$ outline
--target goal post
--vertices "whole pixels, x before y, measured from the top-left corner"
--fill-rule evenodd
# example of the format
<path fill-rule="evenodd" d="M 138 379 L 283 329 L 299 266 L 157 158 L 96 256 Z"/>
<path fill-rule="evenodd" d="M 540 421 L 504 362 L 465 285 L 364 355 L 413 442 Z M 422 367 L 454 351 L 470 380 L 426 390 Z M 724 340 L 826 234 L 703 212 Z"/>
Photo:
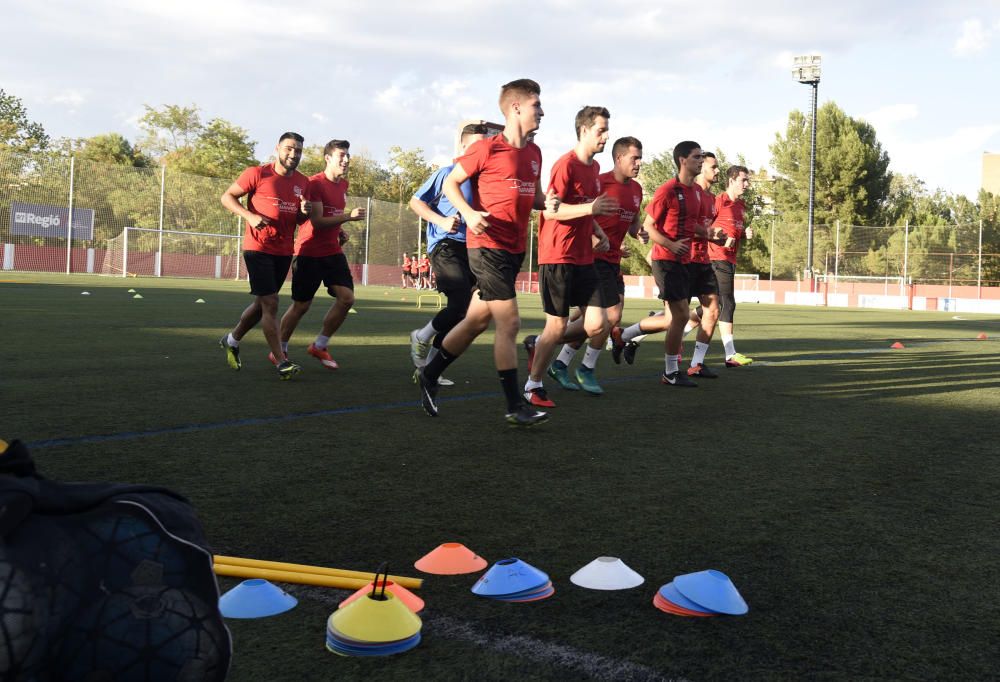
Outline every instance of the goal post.
<path fill-rule="evenodd" d="M 108 240 L 101 269 L 101 275 L 124 277 L 157 276 L 203 278 L 208 279 L 239 279 L 246 274 L 240 264 L 241 256 L 241 237 L 231 235 L 126 227 L 121 234 Z"/>

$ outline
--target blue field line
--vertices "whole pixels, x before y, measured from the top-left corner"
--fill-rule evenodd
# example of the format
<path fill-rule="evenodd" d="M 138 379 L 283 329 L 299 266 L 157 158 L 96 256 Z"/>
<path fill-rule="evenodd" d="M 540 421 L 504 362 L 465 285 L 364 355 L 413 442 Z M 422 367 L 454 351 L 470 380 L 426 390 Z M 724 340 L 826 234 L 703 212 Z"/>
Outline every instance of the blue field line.
<path fill-rule="evenodd" d="M 355 406 L 324 410 L 266 417 L 257 417 L 202 424 L 192 424 L 148 430 L 38 440 L 26 443 L 27 447 L 34 450 L 56 447 L 130 440 L 167 435 L 180 434 L 247 426 L 252 426 L 292 421 L 309 418 L 364 413 L 405 408 L 421 408 L 419 400 L 402 402 Z M 479 392 L 459 396 L 438 398 L 439 403 L 461 402 L 492 397 L 501 397 L 501 392 Z M 644 376 L 638 377 L 621 377 L 602 380 L 605 384 L 623 383 L 649 378 Z"/>

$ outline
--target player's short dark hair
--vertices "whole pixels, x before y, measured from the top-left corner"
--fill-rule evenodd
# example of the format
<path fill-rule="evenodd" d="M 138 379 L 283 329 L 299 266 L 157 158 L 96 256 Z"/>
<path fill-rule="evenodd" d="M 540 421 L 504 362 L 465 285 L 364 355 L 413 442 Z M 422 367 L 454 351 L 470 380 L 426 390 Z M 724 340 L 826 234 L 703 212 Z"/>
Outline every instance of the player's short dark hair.
<path fill-rule="evenodd" d="M 597 117 L 602 116 L 609 120 L 611 114 L 606 107 L 592 106 L 584 106 L 577 114 L 575 120 L 575 127 L 577 139 L 580 140 L 580 131 L 581 127 L 592 127 Z"/>
<path fill-rule="evenodd" d="M 717 159 L 716 154 L 712 152 L 708 151 L 703 151 L 703 153 L 702 154 L 704 158 L 710 158 Z"/>
<path fill-rule="evenodd" d="M 641 153 L 642 149 L 642 142 L 635 137 L 627 136 L 616 140 L 612 148 L 612 159 L 616 159 L 627 152 L 629 148 L 636 147 Z"/>
<path fill-rule="evenodd" d="M 350 142 L 346 140 L 332 139 L 324 146 L 324 156 L 332 154 L 335 149 L 340 149 L 348 152 L 350 148 Z"/>
<path fill-rule="evenodd" d="M 673 158 L 676 166 L 680 169 L 681 159 L 689 156 L 693 150 L 701 148 L 697 142 L 687 140 L 681 142 L 676 145 L 673 151 Z"/>
<path fill-rule="evenodd" d="M 484 123 L 473 123 L 465 125 L 461 132 L 460 140 L 463 144 L 469 135 L 489 135 L 489 128 Z"/>
<path fill-rule="evenodd" d="M 292 139 L 300 143 L 304 143 L 304 137 L 297 133 L 293 132 L 284 132 L 280 137 L 278 143 L 279 144 L 287 139 Z"/>
<path fill-rule="evenodd" d="M 734 165 L 729 167 L 726 174 L 727 178 L 727 181 L 731 181 L 737 178 L 742 173 L 746 173 L 749 178 L 750 172 L 747 167 L 740 165 Z"/>
<path fill-rule="evenodd" d="M 540 86 L 536 81 L 529 79 L 518 79 L 502 85 L 499 98 L 499 106 L 502 112 L 506 115 L 506 109 L 510 102 L 516 98 L 534 95 L 540 95 Z"/>

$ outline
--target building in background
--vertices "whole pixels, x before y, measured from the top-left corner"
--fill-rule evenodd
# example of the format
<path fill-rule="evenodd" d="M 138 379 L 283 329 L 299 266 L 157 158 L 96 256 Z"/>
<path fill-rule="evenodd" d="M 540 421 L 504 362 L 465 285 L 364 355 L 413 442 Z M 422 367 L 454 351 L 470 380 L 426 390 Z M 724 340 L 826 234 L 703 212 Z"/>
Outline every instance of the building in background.
<path fill-rule="evenodd" d="M 981 188 L 984 190 L 996 195 L 1000 195 L 1000 153 L 983 152 Z"/>

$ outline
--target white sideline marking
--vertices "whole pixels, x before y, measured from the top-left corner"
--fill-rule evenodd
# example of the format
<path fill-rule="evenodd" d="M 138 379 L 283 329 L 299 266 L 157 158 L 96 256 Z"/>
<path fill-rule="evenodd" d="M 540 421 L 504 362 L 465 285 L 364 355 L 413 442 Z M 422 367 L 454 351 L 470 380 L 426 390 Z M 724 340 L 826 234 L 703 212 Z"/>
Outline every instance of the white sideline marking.
<path fill-rule="evenodd" d="M 484 631 L 472 623 L 444 615 L 426 614 L 421 612 L 423 623 L 431 625 L 433 635 L 468 642 L 494 651 L 560 667 L 598 679 L 632 680 L 646 682 L 691 682 L 685 678 L 666 676 L 647 666 L 587 652 L 565 645 L 546 642 L 522 635 L 495 634 Z M 288 591 L 297 596 L 336 606 L 346 597 L 331 595 L 331 590 L 291 584 Z"/>

